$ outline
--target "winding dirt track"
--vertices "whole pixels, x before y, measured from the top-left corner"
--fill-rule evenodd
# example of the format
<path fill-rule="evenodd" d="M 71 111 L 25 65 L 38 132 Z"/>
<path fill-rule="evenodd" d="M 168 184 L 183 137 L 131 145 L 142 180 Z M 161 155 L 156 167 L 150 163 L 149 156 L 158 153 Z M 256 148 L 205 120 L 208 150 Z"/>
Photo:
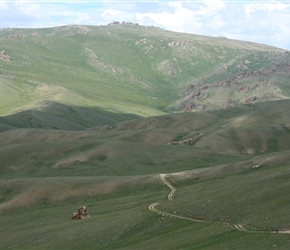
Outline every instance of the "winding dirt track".
<path fill-rule="evenodd" d="M 168 196 L 168 200 L 171 201 L 173 198 L 173 196 L 176 191 L 176 189 L 165 179 L 166 175 L 167 174 L 160 174 L 159 177 L 163 183 L 167 185 L 171 190 L 171 191 Z"/>
<path fill-rule="evenodd" d="M 148 207 L 150 211 L 151 211 L 164 216 L 168 216 L 176 218 L 181 219 L 187 220 L 200 223 L 213 223 L 212 221 L 206 220 L 195 219 L 190 217 L 182 216 L 166 212 L 156 209 L 156 206 L 160 203 L 153 203 Z M 223 222 L 219 221 L 221 222 L 217 222 L 238 231 L 252 233 L 277 233 L 274 231 L 262 231 L 250 230 L 245 228 L 240 224 L 236 224 L 227 222 Z M 173 196 L 176 191 L 176 188 L 175 188 L 166 180 L 167 174 L 160 174 L 159 177 L 162 182 L 167 186 L 169 187 L 171 191 L 170 192 L 168 196 L 168 200 L 171 201 L 173 200 Z M 290 234 L 290 230 L 286 230 L 288 231 L 279 231 L 279 233 L 284 234 Z"/>

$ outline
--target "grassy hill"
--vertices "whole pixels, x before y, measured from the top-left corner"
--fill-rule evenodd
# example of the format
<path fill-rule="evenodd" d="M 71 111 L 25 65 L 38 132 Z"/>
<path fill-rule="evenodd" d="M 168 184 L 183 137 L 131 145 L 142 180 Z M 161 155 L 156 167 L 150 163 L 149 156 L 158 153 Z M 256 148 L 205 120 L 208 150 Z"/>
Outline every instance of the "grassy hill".
<path fill-rule="evenodd" d="M 241 103 L 289 99 L 288 79 L 290 58 L 289 52 L 281 49 L 254 43 L 233 40 L 222 37 L 209 37 L 171 32 L 157 28 L 128 24 L 97 26 L 69 26 L 41 29 L 0 29 L 1 44 L 0 51 L 0 114 L 4 116 L 29 110 L 43 110 L 44 100 L 49 100 L 48 107 L 53 102 L 75 107 L 96 108 L 120 115 L 132 114 L 145 117 L 165 114 L 172 111 L 193 110 L 201 110 L 225 108 Z M 59 106 L 54 106 L 55 112 L 59 112 Z M 66 113 L 63 118 L 67 119 Z"/>
<path fill-rule="evenodd" d="M 85 26 L 72 26 L 43 29 L 0 29 L 0 248 L 7 249 L 254 249 L 287 249 L 289 245 L 289 234 L 273 233 L 275 226 L 285 232 L 290 230 L 288 189 L 289 185 L 290 143 L 289 52 L 281 49 L 253 43 L 170 32 L 153 27 L 145 27 L 133 24 L 120 24 L 97 27 Z M 91 218 L 72 222 L 69 217 L 81 205 L 86 205 Z M 173 200 L 168 200 L 170 189 L 162 180 L 161 173 L 175 189 Z M 154 207 L 162 212 L 154 212 L 148 208 L 157 203 Z"/>
<path fill-rule="evenodd" d="M 120 122 L 113 126 L 107 125 L 79 131 L 70 131 L 50 129 L 13 129 L 0 133 L 1 181 L 0 203 L 2 247 L 9 249 L 54 249 L 58 248 L 67 249 L 75 248 L 96 249 L 146 249 L 150 248 L 161 249 L 223 249 L 227 248 L 242 249 L 255 245 L 256 249 L 269 249 L 276 245 L 283 249 L 288 246 L 288 236 L 283 234 L 272 234 L 271 231 L 277 226 L 282 230 L 289 230 L 290 222 L 287 218 L 289 207 L 288 196 L 289 152 L 290 148 L 289 111 L 289 100 L 242 106 L 226 110 L 175 114 Z M 70 221 L 70 214 L 81 204 L 87 205 L 91 218 L 79 221 Z M 149 205 L 156 202 L 160 204 L 156 207 L 164 212 L 192 219 L 206 220 L 205 224 L 173 217 L 155 214 L 148 209 Z M 177 189 L 172 201 L 167 201 L 167 196 L 170 191 L 158 177 L 160 173 L 168 173 L 167 180 Z M 203 134 L 186 146 L 170 144 L 174 141 L 179 142 Z M 224 222 L 243 225 L 249 232 L 238 232 L 231 224 L 227 226 Z"/>

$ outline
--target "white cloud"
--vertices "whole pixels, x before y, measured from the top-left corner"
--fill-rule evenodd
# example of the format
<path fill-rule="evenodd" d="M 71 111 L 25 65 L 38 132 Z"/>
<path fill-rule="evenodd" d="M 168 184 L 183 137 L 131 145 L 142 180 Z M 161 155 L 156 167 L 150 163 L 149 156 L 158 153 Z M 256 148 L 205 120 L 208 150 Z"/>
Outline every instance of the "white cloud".
<path fill-rule="evenodd" d="M 273 2 L 269 3 L 236 2 L 204 0 L 198 4 L 196 3 L 189 4 L 178 2 L 172 3 L 168 3 L 168 7 L 163 12 L 157 13 L 150 12 L 135 15 L 139 22 L 146 21 L 146 23 L 153 23 L 158 26 L 171 30 L 190 33 L 201 34 L 212 36 L 226 36 L 233 39 L 246 40 L 267 44 L 290 49 L 288 39 L 290 31 L 290 3 Z"/>
<path fill-rule="evenodd" d="M 134 13 L 133 13 L 118 10 L 110 8 L 103 11 L 100 16 L 102 17 L 102 22 L 105 24 L 115 21 L 133 21 L 134 18 L 135 20 Z"/>
<path fill-rule="evenodd" d="M 290 12 L 290 3 L 283 2 L 272 2 L 270 3 L 249 3 L 243 6 L 245 13 L 245 22 L 241 25 L 241 29 L 237 30 L 236 37 L 239 39 L 245 39 L 268 44 L 273 45 L 279 47 L 286 48 L 290 49 L 288 39 L 290 32 L 290 22 L 289 18 Z"/>
<path fill-rule="evenodd" d="M 158 13 L 152 12 L 139 14 L 135 14 L 137 19 L 141 24 L 145 19 L 147 23 L 152 22 L 155 26 L 160 26 L 166 29 L 177 31 L 197 34 L 214 35 L 219 35 L 219 29 L 222 29 L 226 22 L 222 17 L 224 11 L 226 7 L 226 3 L 221 0 L 213 1 L 209 0 L 205 0 L 201 2 L 168 2 L 166 7 L 163 12 Z"/>
<path fill-rule="evenodd" d="M 290 45 L 288 41 L 290 36 L 290 2 L 286 1 L 272 0 L 262 2 L 258 1 L 217 0 L 175 1 L 152 0 L 152 2 L 139 0 L 135 1 L 125 0 L 114 1 L 106 0 L 97 0 L 89 2 L 75 2 L 68 0 L 64 0 L 57 2 L 40 0 L 36 1 L 32 0 L 19 0 L 21 1 L 0 2 L 0 27 L 38 27 L 53 26 L 69 24 L 87 24 L 94 25 L 105 24 L 114 21 L 126 21 L 137 22 L 143 25 L 152 25 L 174 31 L 215 36 L 225 36 L 242 40 L 251 40 L 257 42 L 273 45 L 290 49 Z"/>
<path fill-rule="evenodd" d="M 35 3 L 29 3 L 23 4 L 22 1 L 19 3 L 17 3 L 17 4 L 19 11 L 20 12 L 24 15 L 28 17 L 37 19 L 42 18 L 46 18 L 48 17 L 46 12 L 39 4 Z"/>
<path fill-rule="evenodd" d="M 253 14 L 260 11 L 272 12 L 277 11 L 283 11 L 289 9 L 289 3 L 284 2 L 274 2 L 270 3 L 249 3 L 244 6 L 244 8 L 246 12 L 247 15 Z"/>
<path fill-rule="evenodd" d="M 0 2 L 0 11 L 2 12 L 10 10 L 9 9 L 8 5 L 4 2 Z"/>
<path fill-rule="evenodd" d="M 203 9 L 203 15 L 208 15 L 206 14 L 214 15 L 218 13 L 218 12 L 222 10 L 226 7 L 226 3 L 222 0 L 214 0 L 216 1 L 208 0 L 203 0 L 203 2 L 206 6 L 207 7 Z"/>
<path fill-rule="evenodd" d="M 170 30 L 177 31 L 186 32 L 190 30 L 198 31 L 201 27 L 201 23 L 199 22 L 198 15 L 200 15 L 199 10 L 195 11 L 183 6 L 182 2 L 169 2 L 167 8 L 161 12 L 157 13 L 156 12 L 140 13 L 136 13 L 136 18 L 138 22 L 143 23 L 144 21 L 147 23 L 151 22 L 153 25 L 162 27 Z"/>

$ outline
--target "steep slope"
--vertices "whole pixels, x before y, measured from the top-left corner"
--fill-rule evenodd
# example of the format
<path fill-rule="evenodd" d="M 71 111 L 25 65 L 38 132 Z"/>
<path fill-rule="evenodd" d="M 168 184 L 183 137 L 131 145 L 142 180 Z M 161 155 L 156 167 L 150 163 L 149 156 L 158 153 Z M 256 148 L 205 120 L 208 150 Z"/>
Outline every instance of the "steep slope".
<path fill-rule="evenodd" d="M 95 107 L 117 114 L 134 114 L 140 116 L 150 116 L 163 114 L 173 111 L 227 108 L 235 104 L 284 99 L 288 99 L 290 95 L 288 84 L 290 54 L 284 50 L 259 44 L 232 40 L 221 37 L 217 38 L 177 33 L 163 30 L 153 27 L 146 27 L 133 24 L 117 24 L 97 27 L 91 26 L 68 26 L 43 29 L 0 29 L 1 48 L 0 67 L 0 115 L 9 114 L 37 108 L 39 101 L 48 100 L 59 102 L 66 105 L 90 108 Z"/>
<path fill-rule="evenodd" d="M 227 109 L 238 104 L 249 104 L 257 102 L 264 102 L 278 100 L 289 99 L 289 84 L 290 64 L 282 61 L 283 63 L 268 67 L 256 70 L 242 71 L 224 81 L 217 82 L 210 84 L 205 84 L 206 80 L 197 82 L 193 84 L 188 85 L 182 94 L 180 99 L 173 104 L 172 108 L 185 110 L 183 111 L 217 109 Z M 286 59 L 289 53 L 286 51 Z"/>
<path fill-rule="evenodd" d="M 97 108 L 89 107 L 91 108 L 71 106 L 49 100 L 36 102 L 33 109 L 26 110 L 0 118 L 0 132 L 13 129 L 22 128 L 37 128 L 46 129 L 69 130 L 82 130 L 93 127 L 105 125 L 113 125 L 121 121 L 136 118 L 138 116 L 131 114 L 120 114 L 114 113 Z"/>

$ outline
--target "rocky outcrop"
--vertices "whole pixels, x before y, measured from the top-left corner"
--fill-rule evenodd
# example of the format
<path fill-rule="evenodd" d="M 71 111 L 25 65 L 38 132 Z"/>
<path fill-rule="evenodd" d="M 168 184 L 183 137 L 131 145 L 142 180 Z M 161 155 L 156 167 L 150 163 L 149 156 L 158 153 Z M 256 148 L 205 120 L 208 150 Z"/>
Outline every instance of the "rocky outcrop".
<path fill-rule="evenodd" d="M 244 85 L 239 88 L 239 92 L 242 92 L 247 93 L 250 89 L 251 88 L 247 85 Z"/>
<path fill-rule="evenodd" d="M 10 38 L 24 38 L 25 36 L 22 32 L 18 32 L 20 33 L 13 34 L 8 37 Z"/>
<path fill-rule="evenodd" d="M 263 94 L 263 98 L 267 99 L 265 100 L 269 99 L 271 100 L 271 99 L 275 98 L 275 95 L 271 92 L 269 91 Z"/>
<path fill-rule="evenodd" d="M 250 97 L 245 100 L 244 99 L 244 104 L 248 104 L 246 105 L 251 104 L 254 102 L 258 99 L 257 96 L 254 96 Z"/>
<path fill-rule="evenodd" d="M 192 102 L 191 102 L 187 104 L 184 111 L 191 111 L 196 105 Z"/>
<path fill-rule="evenodd" d="M 140 25 L 138 23 L 126 22 L 125 21 L 121 22 L 118 21 L 114 21 L 108 24 L 109 26 L 114 25 Z"/>
<path fill-rule="evenodd" d="M 174 41 L 168 44 L 168 46 L 189 46 L 193 44 L 193 41 L 191 40 L 187 40 L 183 41 Z"/>
<path fill-rule="evenodd" d="M 191 137 L 180 141 L 172 141 L 168 143 L 167 144 L 167 145 L 182 146 L 191 146 L 197 141 L 205 135 L 202 133 L 198 133 Z"/>
<path fill-rule="evenodd" d="M 183 109 L 184 112 L 200 110 L 225 109 L 235 106 L 237 104 L 244 104 L 248 105 L 257 101 L 266 101 L 279 100 L 281 97 L 281 93 L 279 85 L 277 85 L 275 81 L 271 80 L 274 75 L 283 75 L 290 78 L 290 64 L 286 63 L 280 63 L 269 67 L 255 70 L 250 70 L 237 73 L 233 76 L 223 81 L 217 82 L 210 84 L 204 84 L 200 78 L 198 81 L 186 85 L 184 90 L 180 95 L 180 100 L 176 102 L 180 109 Z M 221 98 L 229 98 L 221 104 Z"/>
<path fill-rule="evenodd" d="M 11 61 L 11 57 L 6 54 L 5 50 L 1 51 L 0 55 L 0 59 L 2 59 L 6 61 Z"/>
<path fill-rule="evenodd" d="M 74 212 L 73 213 L 71 217 L 71 220 L 77 220 L 87 218 L 91 217 L 90 216 L 87 211 L 87 210 L 86 206 L 81 206 Z"/>
<path fill-rule="evenodd" d="M 238 102 L 231 99 L 233 98 L 229 98 L 225 104 L 220 108 L 223 109 L 227 109 L 232 107 Z"/>

